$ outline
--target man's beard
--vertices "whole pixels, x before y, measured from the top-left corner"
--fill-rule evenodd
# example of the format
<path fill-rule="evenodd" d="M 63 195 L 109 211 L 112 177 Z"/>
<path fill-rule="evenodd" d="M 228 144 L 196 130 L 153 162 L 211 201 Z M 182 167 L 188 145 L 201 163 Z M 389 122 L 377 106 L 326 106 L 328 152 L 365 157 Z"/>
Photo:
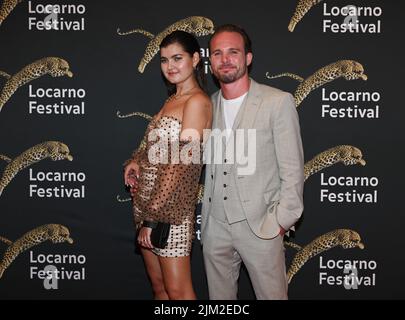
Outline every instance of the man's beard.
<path fill-rule="evenodd" d="M 247 70 L 247 69 L 245 64 L 242 68 L 238 69 L 237 69 L 233 72 L 229 72 L 225 74 L 220 73 L 220 71 L 218 71 L 214 72 L 214 74 L 220 82 L 227 84 L 234 82 L 239 79 L 243 77 Z"/>

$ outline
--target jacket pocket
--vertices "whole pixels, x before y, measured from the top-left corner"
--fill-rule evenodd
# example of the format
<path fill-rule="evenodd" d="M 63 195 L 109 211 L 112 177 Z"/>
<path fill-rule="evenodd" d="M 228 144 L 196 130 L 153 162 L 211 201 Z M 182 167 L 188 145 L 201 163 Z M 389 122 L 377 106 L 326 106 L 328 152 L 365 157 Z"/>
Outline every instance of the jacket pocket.
<path fill-rule="evenodd" d="M 263 195 L 265 203 L 268 205 L 278 202 L 280 198 L 280 195 L 279 188 L 275 188 L 268 191 L 265 191 Z"/>

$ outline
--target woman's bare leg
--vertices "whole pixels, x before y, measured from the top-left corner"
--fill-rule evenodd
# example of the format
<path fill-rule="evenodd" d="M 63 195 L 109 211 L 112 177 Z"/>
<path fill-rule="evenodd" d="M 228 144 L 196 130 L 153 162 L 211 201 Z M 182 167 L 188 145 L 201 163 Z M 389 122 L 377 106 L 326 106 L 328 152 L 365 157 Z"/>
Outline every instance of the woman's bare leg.
<path fill-rule="evenodd" d="M 158 257 L 160 264 L 161 270 L 163 275 L 163 279 L 165 288 L 170 300 L 195 300 L 196 296 L 193 288 L 191 274 L 191 269 L 190 256 L 185 257 L 177 257 L 173 258 L 169 257 Z"/>
<path fill-rule="evenodd" d="M 162 271 L 160 266 L 159 259 L 150 249 L 140 248 L 143 257 L 146 270 L 148 275 L 151 282 L 153 292 L 155 300 L 168 300 L 169 297 L 164 285 Z"/>

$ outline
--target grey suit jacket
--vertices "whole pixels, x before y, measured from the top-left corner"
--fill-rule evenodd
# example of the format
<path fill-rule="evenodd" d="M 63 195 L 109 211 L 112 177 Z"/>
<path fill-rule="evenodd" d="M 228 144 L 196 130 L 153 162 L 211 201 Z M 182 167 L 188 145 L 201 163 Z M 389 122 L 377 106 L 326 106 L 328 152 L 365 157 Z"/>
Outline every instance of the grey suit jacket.
<path fill-rule="evenodd" d="M 303 210 L 304 165 L 303 152 L 298 115 L 292 95 L 277 89 L 256 82 L 251 78 L 250 87 L 246 98 L 239 112 L 242 112 L 239 123 L 235 124 L 233 129 L 254 129 L 256 140 L 256 160 L 254 172 L 243 173 L 236 157 L 232 173 L 238 197 L 234 197 L 243 208 L 248 223 L 253 232 L 260 238 L 269 239 L 276 237 L 281 227 L 286 230 L 290 230 L 300 217 Z M 211 201 L 216 174 L 212 159 L 205 158 L 206 162 L 212 161 L 206 167 L 204 196 L 202 209 L 201 226 L 201 237 L 203 241 L 206 232 L 205 228 L 208 216 L 215 208 Z M 220 109 L 220 90 L 212 95 L 214 110 L 212 129 L 221 128 L 223 114 Z M 244 143 L 244 153 L 248 155 L 248 145 Z"/>

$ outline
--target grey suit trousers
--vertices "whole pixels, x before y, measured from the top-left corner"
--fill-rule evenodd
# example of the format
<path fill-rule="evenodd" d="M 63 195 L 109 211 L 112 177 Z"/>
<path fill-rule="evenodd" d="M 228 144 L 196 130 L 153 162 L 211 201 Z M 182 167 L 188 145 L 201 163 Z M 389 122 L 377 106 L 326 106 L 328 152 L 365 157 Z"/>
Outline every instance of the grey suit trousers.
<path fill-rule="evenodd" d="M 256 236 L 250 228 L 246 220 L 230 224 L 218 220 L 212 216 L 208 216 L 207 227 L 208 232 L 204 236 L 203 250 L 204 254 L 204 261 L 208 280 L 209 296 L 212 300 L 237 300 L 238 282 L 240 268 L 242 260 L 246 267 L 255 292 L 256 298 L 260 300 L 283 300 L 287 299 L 287 283 L 285 261 L 285 250 L 282 237 L 278 236 L 272 239 L 262 239 Z"/>

